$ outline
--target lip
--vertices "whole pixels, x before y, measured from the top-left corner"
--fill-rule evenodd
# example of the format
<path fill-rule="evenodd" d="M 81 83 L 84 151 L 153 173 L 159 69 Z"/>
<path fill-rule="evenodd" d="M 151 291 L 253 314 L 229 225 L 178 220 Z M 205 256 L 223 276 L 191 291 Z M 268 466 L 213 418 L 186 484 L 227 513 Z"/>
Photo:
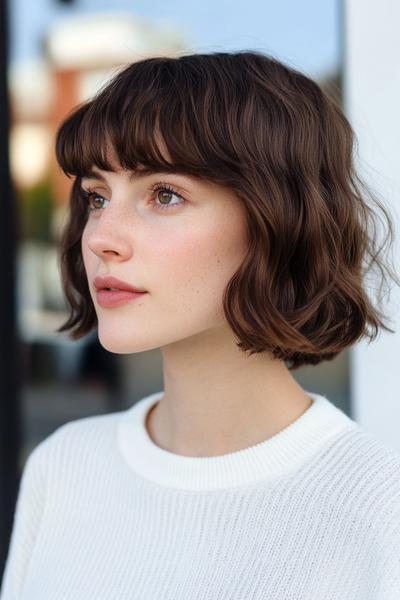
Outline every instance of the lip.
<path fill-rule="evenodd" d="M 105 276 L 97 276 L 93 282 L 97 292 L 97 301 L 100 306 L 105 307 L 115 307 L 120 306 L 142 296 L 148 292 L 135 287 L 110 275 Z M 111 290 L 105 288 L 116 288 Z"/>
<path fill-rule="evenodd" d="M 133 286 L 129 284 L 110 275 L 105 276 L 97 276 L 93 282 L 95 287 L 97 291 L 101 291 L 107 288 L 115 288 L 119 291 L 126 291 L 135 293 L 139 294 L 147 291 Z"/>
<path fill-rule="evenodd" d="M 120 306 L 138 298 L 142 297 L 147 293 L 138 293 L 125 290 L 113 290 L 109 291 L 105 289 L 101 289 L 97 291 L 97 301 L 100 306 L 107 308 Z"/>

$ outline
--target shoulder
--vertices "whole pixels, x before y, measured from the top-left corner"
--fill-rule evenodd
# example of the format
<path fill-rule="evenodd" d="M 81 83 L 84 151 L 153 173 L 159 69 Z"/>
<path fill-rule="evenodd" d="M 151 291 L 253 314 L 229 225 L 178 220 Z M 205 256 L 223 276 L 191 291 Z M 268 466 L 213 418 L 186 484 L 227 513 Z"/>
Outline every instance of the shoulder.
<path fill-rule="evenodd" d="M 374 434 L 356 424 L 351 429 L 336 442 L 332 448 L 332 455 L 336 454 L 337 458 L 342 457 L 342 466 L 352 478 L 354 482 L 362 480 L 364 489 L 371 491 L 376 487 L 384 486 L 388 488 L 393 485 L 393 491 L 400 491 L 400 451 L 399 451 L 388 446 Z"/>
<path fill-rule="evenodd" d="M 56 474 L 69 467 L 74 468 L 77 464 L 82 465 L 93 457 L 110 456 L 115 446 L 115 431 L 122 412 L 118 412 L 84 417 L 62 424 L 46 437 L 32 450 L 27 459 L 26 464 L 37 464 L 40 469 L 51 475 L 52 472 Z"/>
<path fill-rule="evenodd" d="M 324 481 L 325 491 L 329 493 L 331 506 L 336 505 L 337 509 L 349 517 L 353 523 L 376 528 L 380 535 L 388 535 L 396 533 L 398 546 L 400 551 L 400 452 L 387 446 L 374 434 L 356 424 L 337 438 L 323 454 L 321 458 L 321 475 Z"/>

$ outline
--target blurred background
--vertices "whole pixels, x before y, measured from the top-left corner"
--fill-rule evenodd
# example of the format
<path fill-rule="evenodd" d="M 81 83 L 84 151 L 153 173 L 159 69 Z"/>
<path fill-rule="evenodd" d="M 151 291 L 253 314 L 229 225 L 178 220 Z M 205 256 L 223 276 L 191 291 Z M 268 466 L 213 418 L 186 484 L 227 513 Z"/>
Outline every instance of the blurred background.
<path fill-rule="evenodd" d="M 115 0 L 111 2 L 91 0 L 60 1 L 54 0 L 14 0 L 8 4 L 2 1 L 2 28 L 4 47 L 6 98 L 3 102 L 1 183 L 4 208 L 2 212 L 2 261 L 15 259 L 15 290 L 4 290 L 1 301 L 3 346 L 1 354 L 3 383 L 1 388 L 2 529 L 0 563 L 0 580 L 6 553 L 19 476 L 29 453 L 44 438 L 65 422 L 90 415 L 122 410 L 146 395 L 162 389 L 161 357 L 159 350 L 132 355 L 114 355 L 100 347 L 96 331 L 78 341 L 72 341 L 64 334 L 56 334 L 55 329 L 66 319 L 66 307 L 61 288 L 57 262 L 57 243 L 65 216 L 71 182 L 56 165 L 53 151 L 54 135 L 59 122 L 76 104 L 91 96 L 124 64 L 153 55 L 247 49 L 254 49 L 270 53 L 312 77 L 345 108 L 344 101 L 350 97 L 351 87 L 344 89 L 345 9 L 341 1 L 248 0 L 234 3 L 223 0 L 205 0 L 201 3 Z M 352 352 L 345 351 L 332 361 L 313 367 L 304 367 L 292 372 L 304 388 L 325 395 L 353 418 L 359 416 L 352 401 Z M 15 352 L 9 342 L 14 319 L 17 338 Z M 8 273 L 8 287 L 12 278 L 10 267 L 4 266 L 3 275 Z M 12 217 L 17 225 L 12 231 Z"/>

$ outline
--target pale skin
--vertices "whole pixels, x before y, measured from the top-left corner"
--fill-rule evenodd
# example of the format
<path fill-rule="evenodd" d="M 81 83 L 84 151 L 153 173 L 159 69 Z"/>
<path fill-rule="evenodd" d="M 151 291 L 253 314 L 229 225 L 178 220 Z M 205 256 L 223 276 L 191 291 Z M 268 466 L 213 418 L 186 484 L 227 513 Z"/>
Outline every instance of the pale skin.
<path fill-rule="evenodd" d="M 160 348 L 163 362 L 164 394 L 146 418 L 146 428 L 154 443 L 169 452 L 192 457 L 206 457 L 231 453 L 267 440 L 301 416 L 311 406 L 311 400 L 281 360 L 274 359 L 267 353 L 249 355 L 236 348 L 237 340 L 227 322 L 222 307 L 223 290 L 243 260 L 247 250 L 246 225 L 244 207 L 233 191 L 210 182 L 179 174 L 158 173 L 145 175 L 119 168 L 115 173 L 93 168 L 95 175 L 82 179 L 82 188 L 92 190 L 96 210 L 90 212 L 82 237 L 82 253 L 90 291 L 98 319 L 99 342 L 112 353 L 134 353 Z M 110 274 L 148 292 L 141 297 L 120 307 L 106 308 L 98 305 L 93 280 L 99 274 Z M 158 182 L 172 186 L 173 191 L 150 191 Z M 165 204 L 176 205 L 170 208 L 157 208 Z"/>

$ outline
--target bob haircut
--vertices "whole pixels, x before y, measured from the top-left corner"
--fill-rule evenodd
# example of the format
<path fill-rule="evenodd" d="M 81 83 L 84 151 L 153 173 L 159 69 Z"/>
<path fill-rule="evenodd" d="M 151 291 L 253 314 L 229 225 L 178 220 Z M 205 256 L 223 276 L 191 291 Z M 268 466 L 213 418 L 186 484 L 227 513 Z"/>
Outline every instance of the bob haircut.
<path fill-rule="evenodd" d="M 311 79 L 273 58 L 258 52 L 242 51 L 149 58 L 125 66 L 115 74 L 95 96 L 74 108 L 63 121 L 56 132 L 56 158 L 64 174 L 76 177 L 71 187 L 68 220 L 61 235 L 59 261 L 63 288 L 69 307 L 69 317 L 57 331 L 72 330 L 70 337 L 76 340 L 97 326 L 97 318 L 89 290 L 81 252 L 81 238 L 88 214 L 80 190 L 81 179 L 95 164 L 99 169 L 116 172 L 110 152 L 118 159 L 119 168 L 133 170 L 139 167 L 157 171 L 177 172 L 208 180 L 232 189 L 246 208 L 248 251 L 243 263 L 226 286 L 223 302 L 226 319 L 238 339 L 238 348 L 249 353 L 271 352 L 274 357 L 284 360 L 290 369 L 331 359 L 365 335 L 374 340 L 380 326 L 393 333 L 382 320 L 383 315 L 369 300 L 364 285 L 364 277 L 368 269 L 377 266 L 384 280 L 387 273 L 398 281 L 395 274 L 379 257 L 382 247 L 377 247 L 375 214 L 365 200 L 368 194 L 382 211 L 389 227 L 384 245 L 393 234 L 390 215 L 353 170 L 354 132 L 338 104 Z"/>

